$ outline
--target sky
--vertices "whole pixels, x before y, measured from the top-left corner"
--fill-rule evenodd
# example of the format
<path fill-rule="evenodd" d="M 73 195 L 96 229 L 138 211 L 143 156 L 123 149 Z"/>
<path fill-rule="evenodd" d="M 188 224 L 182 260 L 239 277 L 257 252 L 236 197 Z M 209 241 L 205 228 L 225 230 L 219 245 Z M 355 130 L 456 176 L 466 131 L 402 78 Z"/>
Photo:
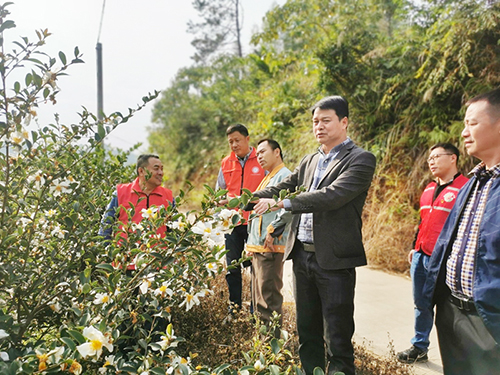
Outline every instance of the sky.
<path fill-rule="evenodd" d="M 12 0 L 13 4 L 7 8 L 11 13 L 9 18 L 16 23 L 16 28 L 6 31 L 4 37 L 7 42 L 24 37 L 36 41 L 35 30 L 47 29 L 51 34 L 42 50 L 54 57 L 62 50 L 70 60 L 77 45 L 86 64 L 77 64 L 68 69 L 69 76 L 61 77 L 57 83 L 61 91 L 57 98 L 57 105 L 43 104 L 37 110 L 39 126 L 54 122 L 54 113 L 59 114 L 61 124 L 76 124 L 80 118 L 77 114 L 84 107 L 97 114 L 97 98 L 96 47 L 98 36 L 103 49 L 103 69 L 104 113 L 119 111 L 128 114 L 128 108 L 135 108 L 147 93 L 167 88 L 180 68 L 192 65 L 193 48 L 190 43 L 194 36 L 186 32 L 188 20 L 197 21 L 197 14 L 189 0 Z M 118 127 L 105 139 L 108 145 L 123 149 L 127 149 L 142 141 L 141 151 L 147 151 L 147 127 L 151 125 L 151 116 L 153 104 L 149 103 L 143 110 L 135 114 L 129 122 Z M 241 0 L 244 9 L 243 30 L 244 52 L 250 52 L 249 40 L 252 34 L 261 27 L 264 14 L 274 6 L 284 4 L 286 0 Z M 101 24 L 103 1 L 105 5 Z M 13 82 L 7 82 L 8 87 L 12 87 Z"/>

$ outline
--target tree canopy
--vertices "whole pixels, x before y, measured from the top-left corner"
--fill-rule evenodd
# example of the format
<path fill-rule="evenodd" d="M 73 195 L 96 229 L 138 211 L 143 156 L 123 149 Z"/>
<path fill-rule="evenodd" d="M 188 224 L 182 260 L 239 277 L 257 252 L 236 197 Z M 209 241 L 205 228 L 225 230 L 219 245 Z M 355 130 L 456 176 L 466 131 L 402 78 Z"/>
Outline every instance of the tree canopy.
<path fill-rule="evenodd" d="M 228 151 L 224 129 L 231 124 L 239 121 L 249 127 L 252 144 L 265 137 L 275 138 L 282 144 L 288 165 L 293 168 L 303 155 L 314 150 L 317 144 L 311 135 L 309 107 L 325 95 L 339 94 L 347 97 L 351 108 L 349 134 L 356 142 L 374 153 L 379 160 L 373 190 L 375 195 L 369 199 L 369 203 L 385 202 L 392 193 L 401 198 L 393 209 L 408 220 L 408 228 L 413 228 L 420 191 L 430 176 L 425 160 L 428 148 L 438 142 L 448 141 L 459 145 L 463 114 L 463 104 L 468 98 L 500 84 L 500 7 L 497 1 L 455 0 L 428 1 L 392 0 L 288 0 L 284 5 L 275 7 L 266 14 L 261 30 L 252 37 L 252 52 L 244 56 L 222 55 L 209 64 L 200 64 L 182 69 L 156 104 L 153 113 L 154 126 L 149 137 L 151 148 L 162 156 L 172 183 L 192 179 L 214 184 L 220 160 Z M 475 162 L 470 158 L 461 158 L 461 167 L 466 172 Z"/>

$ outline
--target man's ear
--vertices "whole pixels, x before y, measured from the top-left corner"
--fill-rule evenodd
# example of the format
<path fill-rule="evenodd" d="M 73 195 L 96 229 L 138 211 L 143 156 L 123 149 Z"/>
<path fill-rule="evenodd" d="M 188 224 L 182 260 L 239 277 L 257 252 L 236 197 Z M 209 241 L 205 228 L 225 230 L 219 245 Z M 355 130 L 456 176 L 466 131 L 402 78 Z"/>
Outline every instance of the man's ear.
<path fill-rule="evenodd" d="M 340 121 L 342 125 L 346 130 L 348 126 L 348 117 L 344 116 L 346 117 L 343 117 L 341 121 Z"/>

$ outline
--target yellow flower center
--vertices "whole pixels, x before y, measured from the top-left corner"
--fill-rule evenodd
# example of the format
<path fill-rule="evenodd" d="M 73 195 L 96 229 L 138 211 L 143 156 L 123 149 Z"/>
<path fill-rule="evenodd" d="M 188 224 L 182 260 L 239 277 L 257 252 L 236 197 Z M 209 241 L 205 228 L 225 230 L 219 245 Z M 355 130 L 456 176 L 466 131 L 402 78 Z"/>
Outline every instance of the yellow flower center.
<path fill-rule="evenodd" d="M 163 285 L 158 289 L 163 293 L 165 293 L 167 289 L 167 286 Z"/>
<path fill-rule="evenodd" d="M 101 350 L 103 345 L 103 343 L 101 341 L 97 340 L 91 340 L 91 346 L 92 350 L 97 351 Z"/>
<path fill-rule="evenodd" d="M 110 296 L 106 295 L 102 297 L 102 302 L 105 303 L 109 302 L 109 297 Z"/>
<path fill-rule="evenodd" d="M 187 294 L 186 297 L 187 301 L 190 302 L 191 302 L 194 296 L 190 294 Z"/>

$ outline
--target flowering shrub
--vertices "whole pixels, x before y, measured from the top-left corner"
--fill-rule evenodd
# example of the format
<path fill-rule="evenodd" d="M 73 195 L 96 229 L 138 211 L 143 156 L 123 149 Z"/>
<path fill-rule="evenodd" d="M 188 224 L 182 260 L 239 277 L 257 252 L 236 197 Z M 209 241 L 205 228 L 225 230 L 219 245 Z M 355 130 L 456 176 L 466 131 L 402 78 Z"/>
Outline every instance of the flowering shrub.
<path fill-rule="evenodd" d="M 41 51 L 49 34 L 47 30 L 37 31 L 35 43 L 23 37 L 10 52 L 4 50 L 3 35 L 16 25 L 8 18 L 8 3 L 0 5 L 0 40 L 2 44 L 0 104 L 0 188 L 2 192 L 0 204 L 0 374 L 60 373 L 111 374 L 118 372 L 134 374 L 203 374 L 236 372 L 228 364 L 212 369 L 201 366 L 193 368 L 190 358 L 179 357 L 174 351 L 182 338 L 176 336 L 171 321 L 171 307 L 176 306 L 187 310 L 194 309 L 211 291 L 210 281 L 223 270 L 223 237 L 241 219 L 236 211 L 218 207 L 217 203 L 226 191 L 215 192 L 208 187 L 201 211 L 180 212 L 186 194 L 181 191 L 173 207 L 153 207 L 142 212 L 143 221 L 114 228 L 115 237 L 107 242 L 97 235 L 103 210 L 116 183 L 132 180 L 133 169 L 126 166 L 127 152 L 105 152 L 99 143 L 112 131 L 157 96 L 156 92 L 143 98 L 143 104 L 124 115 L 118 112 L 108 115 L 101 121 L 84 109 L 80 115 L 80 124 L 63 125 L 56 114 L 53 124 L 38 125 L 36 111 L 39 105 L 55 102 L 58 91 L 57 82 L 70 66 L 83 62 L 77 47 L 71 60 L 61 51 L 56 60 Z M 265 358 L 245 367 L 247 373 L 280 373 L 279 367 L 267 368 Z M 23 81 L 9 84 L 14 71 L 25 73 Z M 232 208 L 247 203 L 249 196 L 230 202 Z M 165 225 L 169 228 L 164 237 L 157 235 L 157 229 Z M 274 343 L 272 353 L 281 348 Z"/>

